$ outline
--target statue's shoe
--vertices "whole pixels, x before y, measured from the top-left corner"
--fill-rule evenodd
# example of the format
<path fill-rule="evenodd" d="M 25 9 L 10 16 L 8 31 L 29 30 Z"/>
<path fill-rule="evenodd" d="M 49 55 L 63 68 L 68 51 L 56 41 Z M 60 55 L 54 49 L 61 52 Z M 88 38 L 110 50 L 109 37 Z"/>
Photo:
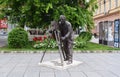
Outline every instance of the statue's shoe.
<path fill-rule="evenodd" d="M 68 64 L 72 64 L 72 60 L 68 60 L 67 64 L 70 65 Z"/>
<path fill-rule="evenodd" d="M 64 61 L 68 61 L 70 59 L 66 58 L 65 57 Z"/>

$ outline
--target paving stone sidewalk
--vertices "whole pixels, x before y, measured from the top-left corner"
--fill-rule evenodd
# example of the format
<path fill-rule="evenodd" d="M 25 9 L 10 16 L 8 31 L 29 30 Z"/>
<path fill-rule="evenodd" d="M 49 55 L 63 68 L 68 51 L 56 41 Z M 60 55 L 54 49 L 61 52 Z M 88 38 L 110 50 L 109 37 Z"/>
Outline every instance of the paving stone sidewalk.
<path fill-rule="evenodd" d="M 58 70 L 45 67 L 42 67 L 38 65 L 39 62 L 42 54 L 40 53 L 0 53 L 0 77 L 120 77 L 120 53 L 74 53 L 74 59 L 78 61 L 82 61 L 84 63 L 80 65 L 75 67 L 74 67 L 64 70 Z M 45 56 L 44 61 L 53 60 L 59 58 L 59 54 L 57 53 L 47 53 Z"/>

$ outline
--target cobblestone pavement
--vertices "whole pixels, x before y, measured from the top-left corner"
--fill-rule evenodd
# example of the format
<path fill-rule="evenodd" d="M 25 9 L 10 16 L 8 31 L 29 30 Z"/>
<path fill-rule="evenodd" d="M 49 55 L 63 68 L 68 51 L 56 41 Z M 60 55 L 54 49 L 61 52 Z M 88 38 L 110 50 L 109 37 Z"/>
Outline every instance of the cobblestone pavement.
<path fill-rule="evenodd" d="M 0 77 L 120 77 L 120 54 L 118 53 L 74 53 L 74 60 L 80 61 L 84 62 L 78 66 L 69 68 L 70 69 L 62 70 L 58 70 L 45 67 L 39 66 L 38 64 L 40 60 L 42 53 L 0 53 Z M 59 54 L 57 53 L 47 53 L 45 56 L 44 61 L 53 60 L 59 58 Z"/>

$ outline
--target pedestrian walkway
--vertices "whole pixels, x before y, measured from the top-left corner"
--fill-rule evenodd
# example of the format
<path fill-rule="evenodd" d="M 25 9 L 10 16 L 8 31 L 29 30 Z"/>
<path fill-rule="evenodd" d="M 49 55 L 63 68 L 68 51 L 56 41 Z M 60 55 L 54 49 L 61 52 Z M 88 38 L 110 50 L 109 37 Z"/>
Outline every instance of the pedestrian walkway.
<path fill-rule="evenodd" d="M 42 67 L 38 65 L 39 62 L 42 54 L 40 53 L 0 53 L 0 77 L 120 77 L 120 54 L 118 53 L 74 53 L 74 60 L 80 61 L 84 62 L 78 66 L 74 67 L 64 70 L 58 70 L 45 67 Z M 44 61 L 54 60 L 55 59 L 59 58 L 59 54 L 57 53 L 47 53 L 45 56 Z"/>

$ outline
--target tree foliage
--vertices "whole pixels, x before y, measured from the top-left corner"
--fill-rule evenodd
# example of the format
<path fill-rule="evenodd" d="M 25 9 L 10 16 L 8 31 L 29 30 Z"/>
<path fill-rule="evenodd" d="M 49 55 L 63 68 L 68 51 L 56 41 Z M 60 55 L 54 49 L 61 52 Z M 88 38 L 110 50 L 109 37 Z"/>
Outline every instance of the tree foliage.
<path fill-rule="evenodd" d="M 93 13 L 97 7 L 96 3 L 94 2 L 97 0 L 91 0 L 88 2 L 85 0 L 69 0 L 71 1 L 65 0 L 0 0 L 0 5 L 2 6 L 0 10 L 2 12 L 0 16 L 0 17 L 5 16 L 10 16 L 10 19 L 12 23 L 17 23 L 21 25 L 22 26 L 26 25 L 32 27 L 43 27 L 48 25 L 53 20 L 58 20 L 59 16 L 63 13 L 72 24 L 74 28 L 78 27 L 79 26 L 83 26 L 87 25 L 88 30 L 90 30 L 93 26 L 93 18 L 92 20 Z"/>

